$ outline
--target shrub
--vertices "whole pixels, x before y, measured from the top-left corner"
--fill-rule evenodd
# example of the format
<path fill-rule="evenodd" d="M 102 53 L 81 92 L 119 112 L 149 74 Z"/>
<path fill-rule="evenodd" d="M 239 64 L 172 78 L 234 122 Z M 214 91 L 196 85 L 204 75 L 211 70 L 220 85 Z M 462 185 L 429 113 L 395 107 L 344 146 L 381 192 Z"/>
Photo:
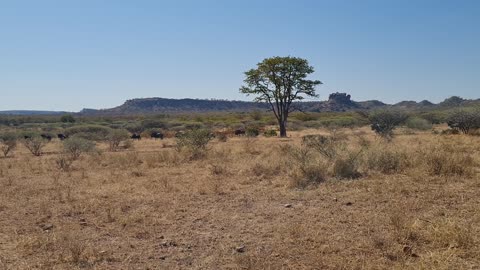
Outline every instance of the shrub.
<path fill-rule="evenodd" d="M 443 176 L 471 176 L 473 173 L 474 161 L 472 157 L 463 153 L 456 152 L 451 149 L 448 149 L 436 147 L 425 153 L 424 160 L 426 165 L 427 171 L 430 175 Z"/>
<path fill-rule="evenodd" d="M 17 144 L 17 138 L 16 134 L 12 133 L 5 133 L 0 135 L 0 149 L 5 157 L 6 157 L 16 148 Z"/>
<path fill-rule="evenodd" d="M 112 151 L 117 151 L 119 148 L 121 143 L 129 139 L 129 134 L 126 130 L 120 129 L 112 129 L 107 136 L 107 141 L 109 145 L 109 149 Z"/>
<path fill-rule="evenodd" d="M 330 137 L 321 135 L 307 135 L 302 137 L 302 145 L 308 148 L 311 148 L 318 152 L 325 157 L 330 160 L 332 160 L 336 157 L 339 150 L 340 146 L 337 142 L 334 137 Z"/>
<path fill-rule="evenodd" d="M 264 131 L 264 136 L 267 137 L 274 137 L 278 136 L 277 131 L 272 129 Z"/>
<path fill-rule="evenodd" d="M 257 137 L 260 133 L 259 129 L 256 127 L 248 127 L 245 132 L 246 136 L 251 137 Z"/>
<path fill-rule="evenodd" d="M 334 160 L 333 165 L 333 175 L 338 178 L 341 179 L 354 179 L 360 177 L 361 175 L 358 170 L 358 158 L 359 156 L 357 152 L 357 154 L 349 153 L 350 154 L 346 157 L 338 157 Z"/>
<path fill-rule="evenodd" d="M 224 133 L 218 133 L 217 132 L 216 137 L 219 140 L 217 141 L 223 142 L 227 142 L 228 138 L 228 136 Z"/>
<path fill-rule="evenodd" d="M 328 170 L 326 165 L 320 161 L 315 159 L 312 154 L 309 148 L 305 147 L 296 147 L 291 146 L 280 149 L 284 152 L 289 155 L 289 157 L 292 161 L 294 168 L 292 172 L 292 176 L 290 186 L 297 188 L 304 188 L 310 185 L 315 185 L 325 181 L 326 179 L 326 175 Z"/>
<path fill-rule="evenodd" d="M 60 121 L 64 123 L 74 123 L 76 121 L 74 117 L 70 114 L 66 114 L 66 115 L 61 116 Z"/>
<path fill-rule="evenodd" d="M 155 119 L 146 119 L 141 122 L 141 125 L 143 129 L 162 129 L 166 128 L 165 120 Z"/>
<path fill-rule="evenodd" d="M 396 151 L 392 149 L 386 148 L 384 145 L 379 147 L 373 148 L 366 152 L 364 161 L 367 168 L 371 170 L 378 171 L 384 174 L 392 174 L 396 173 L 401 172 L 408 166 L 408 162 L 409 158 L 407 154 L 402 152 Z"/>
<path fill-rule="evenodd" d="M 447 119 L 447 123 L 449 127 L 453 129 L 458 130 L 465 134 L 469 133 L 472 130 L 480 128 L 480 110 L 457 110 L 450 115 Z"/>
<path fill-rule="evenodd" d="M 413 118 L 409 118 L 406 122 L 406 126 L 411 129 L 419 130 L 423 130 L 423 131 L 432 129 L 432 125 L 429 121 L 422 118 L 419 118 L 415 117 Z"/>
<path fill-rule="evenodd" d="M 256 121 L 258 121 L 262 119 L 262 113 L 260 111 L 254 110 L 256 111 L 252 111 L 250 114 L 251 118 Z"/>
<path fill-rule="evenodd" d="M 95 143 L 91 141 L 81 138 L 74 137 L 68 139 L 63 142 L 64 152 L 68 154 L 74 160 L 78 159 L 81 155 L 83 153 L 90 152 L 94 150 L 95 148 Z"/>
<path fill-rule="evenodd" d="M 26 148 L 35 156 L 39 156 L 42 154 L 42 150 L 45 145 L 46 145 L 46 141 L 40 137 L 38 136 L 32 136 L 32 137 L 25 139 L 23 142 Z"/>
<path fill-rule="evenodd" d="M 98 125 L 81 125 L 77 126 L 71 127 L 65 130 L 65 134 L 71 137 L 73 136 L 78 137 L 89 140 L 96 141 L 102 141 L 106 140 L 110 133 L 112 129 L 104 126 Z"/>
<path fill-rule="evenodd" d="M 207 146 L 210 141 L 213 137 L 208 129 L 193 129 L 185 132 L 181 135 L 176 138 L 177 144 L 176 143 L 177 150 L 186 150 L 190 152 L 192 158 L 198 158 L 204 155 L 207 150 Z"/>
<path fill-rule="evenodd" d="M 58 169 L 64 171 L 70 171 L 70 169 L 72 165 L 74 160 L 72 156 L 61 155 L 55 159 L 55 163 Z"/>
<path fill-rule="evenodd" d="M 393 130 L 399 125 L 405 122 L 408 116 L 402 112 L 398 111 L 388 110 L 384 110 L 382 111 L 377 111 L 373 113 L 369 116 L 369 120 L 371 125 L 372 130 L 376 132 L 380 136 L 385 139 L 390 140 L 393 136 Z"/>

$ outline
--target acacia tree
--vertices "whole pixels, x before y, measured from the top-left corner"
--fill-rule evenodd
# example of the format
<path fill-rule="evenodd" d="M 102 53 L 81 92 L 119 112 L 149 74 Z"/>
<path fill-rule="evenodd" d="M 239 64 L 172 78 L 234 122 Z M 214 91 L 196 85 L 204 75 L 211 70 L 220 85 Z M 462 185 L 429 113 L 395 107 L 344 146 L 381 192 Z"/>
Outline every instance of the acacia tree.
<path fill-rule="evenodd" d="M 323 83 L 316 80 L 308 80 L 307 76 L 315 71 L 313 67 L 309 65 L 306 59 L 291 57 L 275 57 L 268 58 L 257 64 L 257 68 L 245 72 L 246 77 L 244 81 L 245 85 L 240 88 L 240 92 L 249 95 L 256 95 L 255 102 L 265 102 L 269 104 L 278 122 L 280 130 L 280 137 L 287 137 L 286 126 L 289 113 L 295 109 L 291 104 L 296 100 L 302 100 L 305 96 L 316 97 L 315 87 Z"/>

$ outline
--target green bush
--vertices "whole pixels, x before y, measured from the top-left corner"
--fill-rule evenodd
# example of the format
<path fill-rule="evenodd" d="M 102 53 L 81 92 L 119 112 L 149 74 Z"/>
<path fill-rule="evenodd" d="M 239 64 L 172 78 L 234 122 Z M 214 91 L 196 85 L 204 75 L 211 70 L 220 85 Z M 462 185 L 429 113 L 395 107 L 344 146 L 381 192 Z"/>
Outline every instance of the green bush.
<path fill-rule="evenodd" d="M 469 132 L 480 128 L 480 110 L 470 110 L 464 109 L 462 110 L 458 110 L 449 115 L 447 122 L 448 126 L 453 129 L 458 130 L 465 134 L 469 133 Z"/>
<path fill-rule="evenodd" d="M 206 153 L 208 144 L 213 137 L 209 130 L 205 129 L 192 129 L 185 132 L 177 137 L 176 138 L 176 143 L 177 141 L 176 147 L 178 151 L 184 150 L 188 151 L 193 159 L 201 157 Z"/>
<path fill-rule="evenodd" d="M 66 153 L 74 160 L 78 159 L 81 155 L 83 153 L 90 152 L 94 150 L 95 148 L 95 143 L 91 141 L 81 138 L 76 137 L 72 137 L 64 141 L 63 144 L 64 152 Z"/>
<path fill-rule="evenodd" d="M 245 131 L 246 136 L 251 137 L 256 137 L 260 134 L 260 130 L 256 127 L 247 127 Z"/>
<path fill-rule="evenodd" d="M 430 130 L 432 129 L 432 125 L 428 120 L 422 119 L 424 118 L 412 117 L 414 118 L 409 118 L 406 122 L 406 126 L 411 129 L 426 131 L 424 130 Z"/>
<path fill-rule="evenodd" d="M 70 127 L 65 130 L 65 134 L 69 136 L 70 137 L 74 137 L 72 136 L 78 137 L 89 140 L 96 141 L 105 141 L 112 130 L 111 128 L 99 125 L 80 125 L 78 126 Z"/>
<path fill-rule="evenodd" d="M 267 137 L 274 137 L 278 136 L 277 131 L 272 129 L 268 130 L 265 130 L 264 132 L 264 136 Z"/>
<path fill-rule="evenodd" d="M 371 129 L 374 131 L 380 136 L 388 140 L 390 140 L 393 136 L 393 131 L 396 127 L 405 122 L 408 117 L 406 114 L 400 111 L 388 110 L 384 110 L 380 111 L 377 111 L 369 115 L 369 120 L 371 125 Z"/>
<path fill-rule="evenodd" d="M 64 123 L 72 123 L 76 122 L 76 119 L 72 116 L 74 115 L 68 114 L 61 116 L 60 121 Z"/>

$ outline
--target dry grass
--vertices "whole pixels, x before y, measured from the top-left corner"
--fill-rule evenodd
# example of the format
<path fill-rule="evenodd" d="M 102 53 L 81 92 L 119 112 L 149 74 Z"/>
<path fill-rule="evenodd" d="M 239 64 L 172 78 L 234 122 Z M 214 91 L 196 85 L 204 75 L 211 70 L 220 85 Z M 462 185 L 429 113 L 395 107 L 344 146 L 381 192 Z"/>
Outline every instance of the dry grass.
<path fill-rule="evenodd" d="M 480 137 L 464 135 L 442 136 L 419 132 L 415 134 L 400 134 L 389 144 L 380 141 L 367 129 L 341 130 L 343 146 L 339 146 L 338 157 L 331 160 L 311 149 L 305 152 L 300 139 L 304 135 L 330 132 L 311 130 L 291 133 L 292 138 L 232 138 L 225 142 L 213 141 L 204 157 L 194 160 L 174 149 L 175 139 L 135 141 L 132 149 L 108 153 L 108 145 L 100 145 L 101 152 L 82 156 L 67 166 L 63 164 L 60 142 L 55 141 L 44 147 L 42 156 L 35 157 L 20 145 L 13 157 L 0 159 L 0 269 L 480 269 L 480 182 L 478 177 L 480 156 Z M 354 172 L 347 161 L 356 154 Z M 359 177 L 339 177 L 344 173 L 357 173 Z"/>

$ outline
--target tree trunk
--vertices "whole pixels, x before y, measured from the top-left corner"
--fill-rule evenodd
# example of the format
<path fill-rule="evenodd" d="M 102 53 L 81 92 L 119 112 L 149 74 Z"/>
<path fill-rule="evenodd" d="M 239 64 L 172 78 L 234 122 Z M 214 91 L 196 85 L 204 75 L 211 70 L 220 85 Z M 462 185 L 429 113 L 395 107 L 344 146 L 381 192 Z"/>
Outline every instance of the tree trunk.
<path fill-rule="evenodd" d="M 286 120 L 279 120 L 280 133 L 280 137 L 287 137 L 286 122 Z"/>

